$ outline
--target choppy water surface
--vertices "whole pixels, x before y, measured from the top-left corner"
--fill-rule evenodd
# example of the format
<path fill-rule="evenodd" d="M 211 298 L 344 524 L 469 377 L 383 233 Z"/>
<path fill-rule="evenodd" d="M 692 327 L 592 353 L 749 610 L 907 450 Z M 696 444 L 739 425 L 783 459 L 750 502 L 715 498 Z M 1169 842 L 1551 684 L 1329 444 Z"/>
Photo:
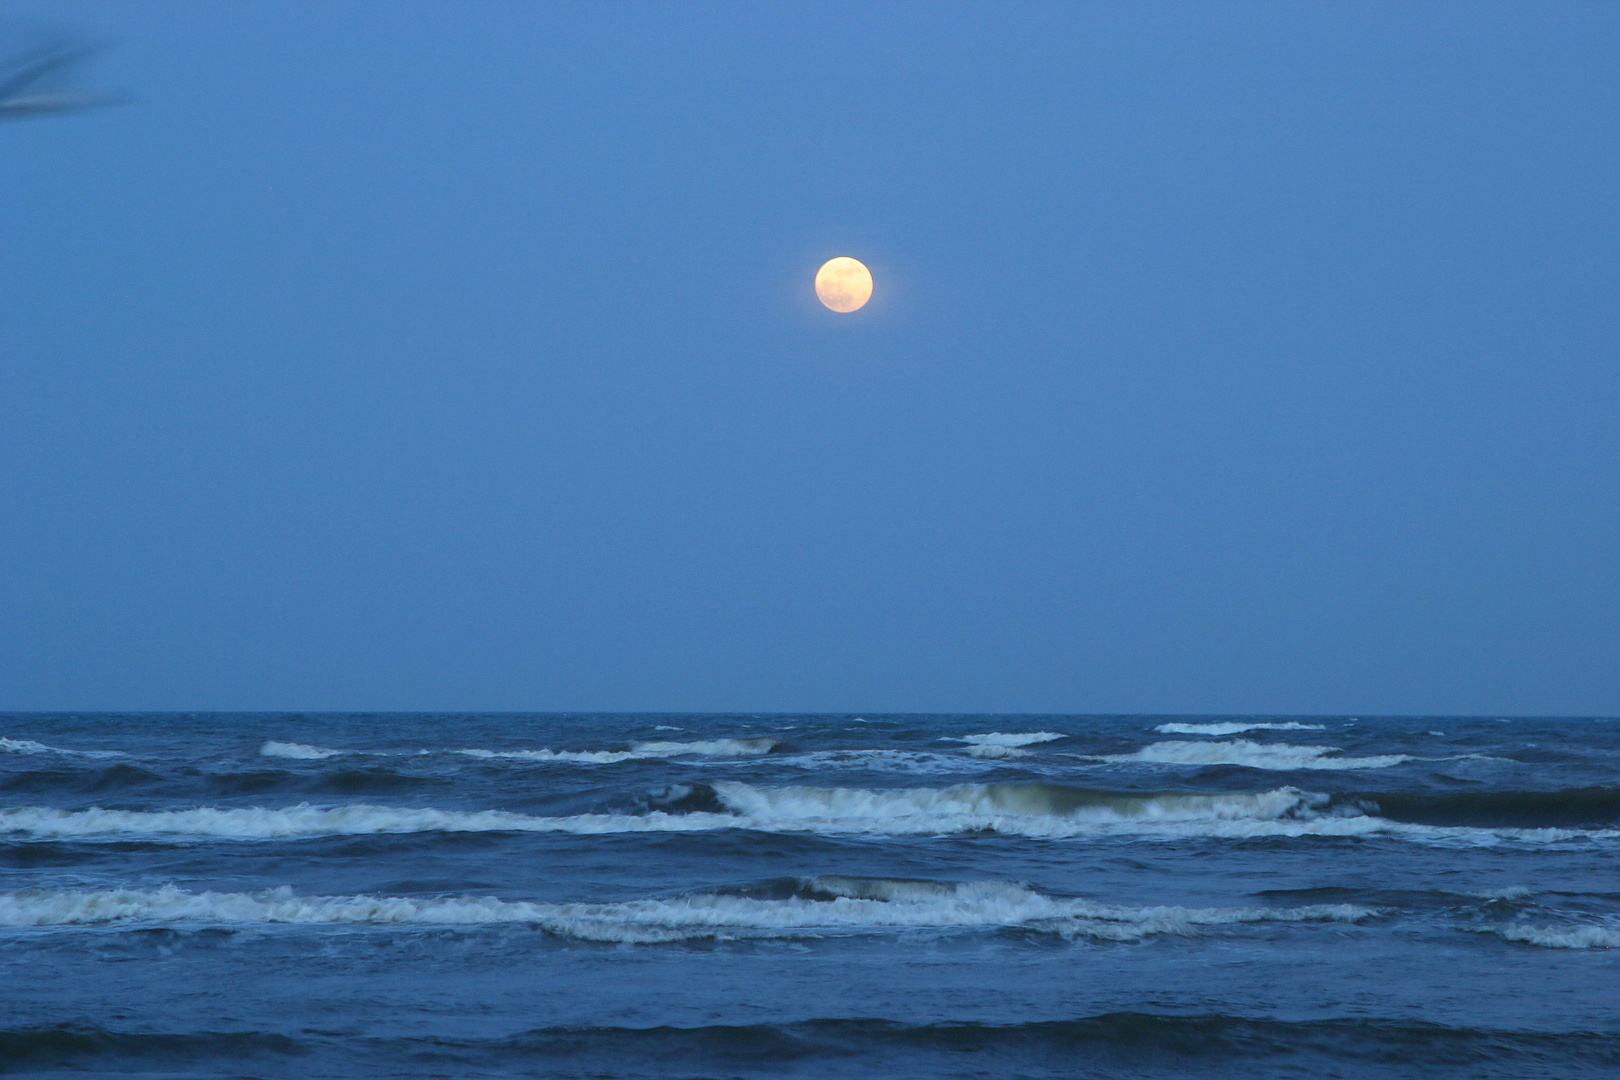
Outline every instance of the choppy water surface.
<path fill-rule="evenodd" d="M 1609 720 L 915 716 L 335 716 L 328 715 L 0 715 L 0 1074 L 684 1077 L 688 1076 L 1525 1077 L 1620 1074 L 1620 722 Z"/>

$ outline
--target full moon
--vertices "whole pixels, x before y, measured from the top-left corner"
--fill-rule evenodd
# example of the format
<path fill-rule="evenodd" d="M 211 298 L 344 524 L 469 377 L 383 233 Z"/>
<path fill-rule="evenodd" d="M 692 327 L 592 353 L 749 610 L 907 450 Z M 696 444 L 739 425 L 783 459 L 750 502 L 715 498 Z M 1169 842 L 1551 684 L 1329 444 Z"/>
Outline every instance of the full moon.
<path fill-rule="evenodd" d="M 837 257 L 826 262 L 815 275 L 815 288 L 819 299 L 827 308 L 840 313 L 854 312 L 864 306 L 870 298 L 873 290 L 873 280 L 868 268 L 855 258 Z"/>

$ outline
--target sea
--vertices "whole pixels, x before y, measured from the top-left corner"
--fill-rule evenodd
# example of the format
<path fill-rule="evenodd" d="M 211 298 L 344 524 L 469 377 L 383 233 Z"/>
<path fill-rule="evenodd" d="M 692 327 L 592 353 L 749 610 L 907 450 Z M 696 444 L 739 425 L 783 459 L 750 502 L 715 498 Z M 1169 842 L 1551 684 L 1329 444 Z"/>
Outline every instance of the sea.
<path fill-rule="evenodd" d="M 1620 720 L 1427 717 L 937 715 L 359 715 L 355 714 L 0 714 L 0 1075 L 213 1077 L 1381 1078 L 1620 1077 Z"/>

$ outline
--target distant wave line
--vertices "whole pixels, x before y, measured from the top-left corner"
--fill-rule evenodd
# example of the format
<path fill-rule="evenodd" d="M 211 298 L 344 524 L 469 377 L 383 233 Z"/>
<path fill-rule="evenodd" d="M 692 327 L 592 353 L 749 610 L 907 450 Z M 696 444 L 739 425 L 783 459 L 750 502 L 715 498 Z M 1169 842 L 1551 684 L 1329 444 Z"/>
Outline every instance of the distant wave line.
<path fill-rule="evenodd" d="M 676 785 L 653 799 L 643 812 L 538 816 L 501 810 L 454 810 L 354 804 L 334 806 L 302 804 L 284 808 L 199 808 L 154 811 L 20 807 L 0 809 L 0 835 L 39 840 L 111 840 L 139 837 L 242 840 L 294 840 L 313 837 L 442 832 L 524 832 L 586 835 L 646 832 L 695 832 L 728 829 L 828 835 L 951 835 L 987 833 L 1038 839 L 1239 839 L 1253 837 L 1381 837 L 1422 842 L 1495 843 L 1505 841 L 1543 843 L 1620 838 L 1615 827 L 1521 827 L 1467 823 L 1467 816 L 1492 812 L 1492 806 L 1414 805 L 1409 798 L 1398 808 L 1401 818 L 1462 813 L 1464 823 L 1449 824 L 1382 817 L 1374 797 L 1339 798 L 1289 787 L 1249 793 L 1121 793 L 1030 783 L 960 784 L 942 788 L 873 789 L 760 786 L 724 781 L 706 785 Z M 1557 815 L 1602 813 L 1605 802 L 1579 799 Z"/>
<path fill-rule="evenodd" d="M 562 937 L 587 941 L 644 944 L 700 939 L 802 937 L 808 935 L 893 932 L 910 929 L 957 930 L 1018 928 L 1071 940 L 1132 941 L 1159 935 L 1192 935 L 1205 928 L 1268 922 L 1357 922 L 1379 912 L 1347 903 L 1287 908 L 1190 908 L 1178 906 L 1129 907 L 1047 896 L 1020 884 L 993 882 L 949 884 L 881 879 L 812 878 L 801 880 L 789 896 L 769 898 L 717 893 L 613 903 L 547 903 L 480 897 L 297 896 L 288 887 L 259 893 L 193 893 L 174 887 L 78 891 L 29 889 L 0 892 L 0 927 L 51 928 L 127 925 L 246 924 L 421 926 L 529 925 Z"/>

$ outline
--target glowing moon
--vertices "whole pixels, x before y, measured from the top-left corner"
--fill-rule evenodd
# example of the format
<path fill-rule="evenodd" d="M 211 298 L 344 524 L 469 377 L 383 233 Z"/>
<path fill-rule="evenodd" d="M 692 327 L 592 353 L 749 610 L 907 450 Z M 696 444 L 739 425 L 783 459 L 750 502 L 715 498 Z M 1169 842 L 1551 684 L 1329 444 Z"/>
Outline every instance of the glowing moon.
<path fill-rule="evenodd" d="M 867 303 L 873 291 L 873 280 L 868 268 L 856 259 L 848 257 L 837 257 L 826 262 L 815 275 L 815 289 L 820 300 L 828 309 L 843 313 L 856 311 Z"/>

